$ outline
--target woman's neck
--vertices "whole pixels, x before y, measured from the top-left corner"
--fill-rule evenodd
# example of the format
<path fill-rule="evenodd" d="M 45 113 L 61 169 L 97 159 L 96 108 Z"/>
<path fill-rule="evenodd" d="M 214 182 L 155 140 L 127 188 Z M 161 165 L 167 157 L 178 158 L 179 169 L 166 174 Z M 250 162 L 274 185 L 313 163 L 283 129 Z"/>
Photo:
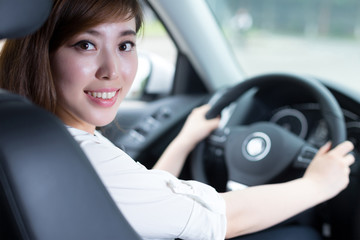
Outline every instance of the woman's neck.
<path fill-rule="evenodd" d="M 73 117 L 74 116 L 67 111 L 66 111 L 62 108 L 57 108 L 55 112 L 56 115 L 61 119 L 64 124 L 77 129 L 85 131 L 93 135 L 95 132 L 96 126 L 88 123 L 77 118 Z"/>

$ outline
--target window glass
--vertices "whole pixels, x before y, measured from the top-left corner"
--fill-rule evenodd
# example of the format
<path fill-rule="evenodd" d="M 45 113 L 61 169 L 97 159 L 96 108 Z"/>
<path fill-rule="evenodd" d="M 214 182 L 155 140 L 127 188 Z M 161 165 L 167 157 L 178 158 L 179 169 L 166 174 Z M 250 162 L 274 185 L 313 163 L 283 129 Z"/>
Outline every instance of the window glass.
<path fill-rule="evenodd" d="M 218 20 L 245 73 L 250 76 L 270 72 L 288 72 L 309 74 L 347 85 L 348 87 L 360 89 L 360 84 L 357 84 L 360 73 L 360 1 L 356 0 L 246 0 L 207 0 Z"/>
<path fill-rule="evenodd" d="M 144 24 L 137 39 L 137 47 L 139 58 L 139 65 L 136 77 L 127 97 L 127 99 L 141 99 L 144 95 L 159 96 L 169 94 L 171 90 L 175 68 L 175 64 L 177 56 L 177 51 L 173 42 L 167 33 L 166 29 L 150 7 L 144 3 L 143 5 L 144 17 Z"/>

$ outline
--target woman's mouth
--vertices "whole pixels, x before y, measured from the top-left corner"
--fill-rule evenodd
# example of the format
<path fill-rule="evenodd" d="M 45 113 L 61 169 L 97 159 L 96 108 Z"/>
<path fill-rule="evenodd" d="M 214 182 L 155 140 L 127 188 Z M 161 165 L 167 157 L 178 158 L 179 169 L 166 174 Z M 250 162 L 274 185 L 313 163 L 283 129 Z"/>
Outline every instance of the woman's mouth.
<path fill-rule="evenodd" d="M 90 91 L 85 91 L 85 92 L 93 104 L 96 104 L 97 106 L 106 107 L 110 107 L 114 105 L 117 99 L 117 97 L 121 89 L 113 90 L 114 89 L 110 90 L 106 90 Z"/>
<path fill-rule="evenodd" d="M 106 99 L 110 99 L 114 97 L 116 95 L 117 91 L 107 92 L 92 92 L 88 91 L 87 94 L 93 97 L 97 98 Z"/>

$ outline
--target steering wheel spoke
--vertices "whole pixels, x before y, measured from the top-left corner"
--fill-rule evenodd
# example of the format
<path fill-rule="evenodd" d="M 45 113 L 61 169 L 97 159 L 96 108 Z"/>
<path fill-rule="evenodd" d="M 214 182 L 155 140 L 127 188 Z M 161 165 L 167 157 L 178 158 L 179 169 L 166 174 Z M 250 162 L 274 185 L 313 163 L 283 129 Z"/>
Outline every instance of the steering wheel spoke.
<path fill-rule="evenodd" d="M 215 147 L 224 148 L 225 145 L 227 140 L 230 129 L 229 128 L 226 128 L 222 129 L 217 129 L 212 132 L 207 139 L 207 143 L 211 146 Z"/>
<path fill-rule="evenodd" d="M 318 149 L 308 144 L 305 144 L 301 149 L 299 153 L 295 159 L 293 163 L 293 167 L 296 168 L 302 169 L 306 169 L 309 165 L 316 154 L 318 150 Z"/>

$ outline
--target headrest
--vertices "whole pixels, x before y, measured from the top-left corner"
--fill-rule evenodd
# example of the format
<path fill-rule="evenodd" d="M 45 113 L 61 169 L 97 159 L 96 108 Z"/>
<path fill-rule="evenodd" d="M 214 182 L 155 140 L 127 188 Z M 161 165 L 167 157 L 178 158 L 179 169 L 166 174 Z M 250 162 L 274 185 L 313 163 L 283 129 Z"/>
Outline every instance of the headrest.
<path fill-rule="evenodd" d="M 31 33 L 40 28 L 47 18 L 50 12 L 52 5 L 52 0 L 0 0 L 0 39 L 5 38 L 19 38 Z"/>

